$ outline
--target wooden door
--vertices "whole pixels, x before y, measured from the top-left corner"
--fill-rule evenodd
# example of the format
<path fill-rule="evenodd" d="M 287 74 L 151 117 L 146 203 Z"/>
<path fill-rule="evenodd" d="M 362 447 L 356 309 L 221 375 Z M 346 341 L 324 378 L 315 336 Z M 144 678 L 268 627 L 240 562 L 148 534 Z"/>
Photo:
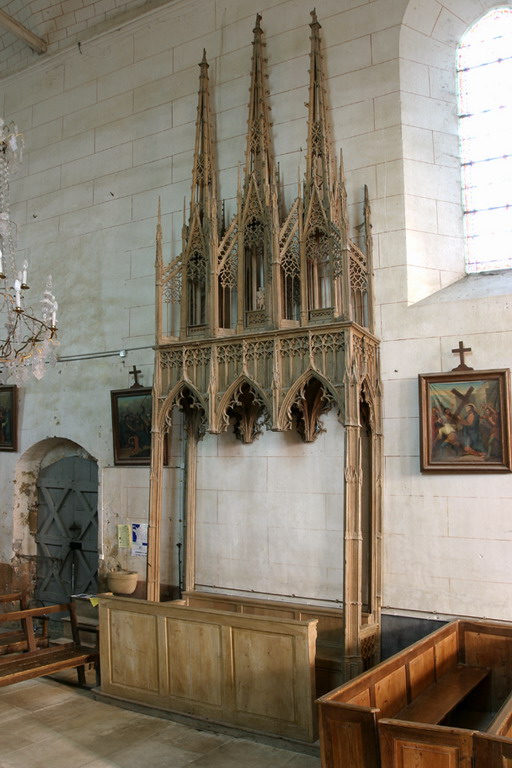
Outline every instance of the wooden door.
<path fill-rule="evenodd" d="M 37 572 L 35 598 L 43 602 L 59 603 L 69 600 L 70 595 L 84 592 L 95 593 L 97 586 L 98 551 L 98 516 L 97 509 L 98 487 L 98 468 L 94 461 L 77 457 L 69 457 L 52 464 L 41 471 L 38 482 L 39 509 L 36 539 L 37 545 Z"/>

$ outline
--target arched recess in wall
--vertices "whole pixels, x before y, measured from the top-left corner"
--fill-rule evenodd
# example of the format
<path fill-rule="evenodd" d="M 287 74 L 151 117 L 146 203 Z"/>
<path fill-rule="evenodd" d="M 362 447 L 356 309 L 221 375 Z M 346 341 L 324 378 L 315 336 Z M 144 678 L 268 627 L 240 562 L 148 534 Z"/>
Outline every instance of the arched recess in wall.
<path fill-rule="evenodd" d="M 400 88 L 400 120 L 402 129 L 404 217 L 404 256 L 407 278 L 407 299 L 409 303 L 421 300 L 462 277 L 465 273 L 457 97 L 456 51 L 461 37 L 470 26 L 492 8 L 512 5 L 512 0 L 497 3 L 490 0 L 467 0 L 462 4 L 456 0 L 410 0 L 404 13 L 399 42 Z"/>
<path fill-rule="evenodd" d="M 25 451 L 18 461 L 15 473 L 13 519 L 13 585 L 24 590 L 32 597 L 38 577 L 42 577 L 38 564 L 42 559 L 41 548 L 37 543 L 40 520 L 40 478 L 58 464 L 67 460 L 75 460 L 88 466 L 89 477 L 86 494 L 90 494 L 92 488 L 92 498 L 97 497 L 97 461 L 82 446 L 66 438 L 53 437 L 38 442 Z M 66 551 L 70 573 L 72 569 L 71 562 L 75 557 L 80 557 L 80 540 L 87 527 L 88 538 L 96 536 L 96 544 L 94 575 L 96 571 L 99 545 L 98 537 L 97 512 L 97 505 L 91 511 L 87 524 L 69 534 Z M 69 544 L 72 539 L 77 548 L 68 552 Z M 59 500 L 64 498 L 64 492 L 58 490 Z M 82 498 L 78 506 L 83 507 L 86 502 Z M 73 591 L 70 582 L 69 591 Z M 54 514 L 50 511 L 49 518 Z M 90 507 L 95 505 L 93 500 Z M 96 491 L 92 487 L 95 483 Z M 90 480 L 93 476 L 92 486 Z"/>

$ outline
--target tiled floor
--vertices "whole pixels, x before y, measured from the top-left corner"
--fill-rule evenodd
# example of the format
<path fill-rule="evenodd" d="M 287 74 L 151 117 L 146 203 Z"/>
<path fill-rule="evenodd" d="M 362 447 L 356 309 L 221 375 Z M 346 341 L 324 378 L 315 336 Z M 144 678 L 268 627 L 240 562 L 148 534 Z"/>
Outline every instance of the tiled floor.
<path fill-rule="evenodd" d="M 125 709 L 104 701 L 99 701 L 89 692 L 47 679 L 41 679 L 18 684 L 0 689 L 0 768 L 123 768 L 239 768 L 320 768 L 319 758 L 243 738 L 202 730 L 167 719 Z"/>

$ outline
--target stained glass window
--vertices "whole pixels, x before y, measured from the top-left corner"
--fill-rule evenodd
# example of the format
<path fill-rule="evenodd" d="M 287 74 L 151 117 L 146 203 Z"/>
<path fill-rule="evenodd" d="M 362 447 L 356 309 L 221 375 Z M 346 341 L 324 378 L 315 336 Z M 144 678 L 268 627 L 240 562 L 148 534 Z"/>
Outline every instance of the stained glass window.
<path fill-rule="evenodd" d="M 500 8 L 491 11 L 469 29 L 462 39 L 458 49 L 459 123 L 461 150 L 464 221 L 468 272 L 478 272 L 512 267 L 512 8 Z"/>

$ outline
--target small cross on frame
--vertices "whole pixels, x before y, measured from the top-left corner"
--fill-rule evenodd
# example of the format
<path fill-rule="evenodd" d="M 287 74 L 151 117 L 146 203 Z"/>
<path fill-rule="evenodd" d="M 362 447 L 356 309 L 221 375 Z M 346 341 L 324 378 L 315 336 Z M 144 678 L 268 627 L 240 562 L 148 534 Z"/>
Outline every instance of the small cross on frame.
<path fill-rule="evenodd" d="M 459 340 L 459 344 L 457 348 L 451 350 L 453 354 L 459 354 L 460 360 L 460 364 L 456 367 L 451 370 L 455 371 L 460 370 L 473 370 L 473 368 L 465 364 L 464 360 L 464 356 L 465 352 L 472 352 L 471 348 L 464 347 L 463 342 Z"/>
<path fill-rule="evenodd" d="M 133 375 L 134 377 L 134 382 L 131 388 L 142 388 L 142 384 L 140 384 L 138 380 L 138 376 L 141 372 L 141 370 L 137 369 L 134 363 L 132 370 L 129 371 L 129 375 Z"/>

